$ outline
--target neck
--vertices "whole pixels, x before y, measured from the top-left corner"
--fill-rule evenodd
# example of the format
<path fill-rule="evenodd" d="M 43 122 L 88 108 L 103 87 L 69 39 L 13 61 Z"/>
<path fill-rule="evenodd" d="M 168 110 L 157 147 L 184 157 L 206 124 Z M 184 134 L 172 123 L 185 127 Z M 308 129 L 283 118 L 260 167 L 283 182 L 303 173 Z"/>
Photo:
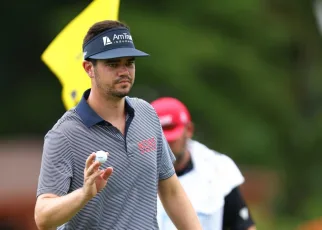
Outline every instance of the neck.
<path fill-rule="evenodd" d="M 107 98 L 107 97 L 100 94 L 101 93 L 95 90 L 91 90 L 90 94 L 88 98 L 87 102 L 92 109 L 102 118 L 106 121 L 112 122 L 120 119 L 120 118 L 124 119 L 125 117 L 125 98 L 117 98 L 113 97 Z"/>
<path fill-rule="evenodd" d="M 185 151 L 179 159 L 177 159 L 174 165 L 175 170 L 178 171 L 179 171 L 185 168 L 191 157 L 190 152 L 187 150 L 185 150 Z"/>

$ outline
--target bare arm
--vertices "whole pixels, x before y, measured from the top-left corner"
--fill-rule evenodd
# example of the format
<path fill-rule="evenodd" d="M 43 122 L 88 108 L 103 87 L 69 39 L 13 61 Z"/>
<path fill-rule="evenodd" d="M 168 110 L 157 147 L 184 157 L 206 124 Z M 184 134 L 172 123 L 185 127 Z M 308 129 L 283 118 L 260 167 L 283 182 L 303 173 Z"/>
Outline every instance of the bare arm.
<path fill-rule="evenodd" d="M 52 194 L 43 194 L 38 197 L 35 208 L 35 220 L 37 225 L 40 230 L 48 230 L 59 226 L 67 222 L 81 210 L 86 204 L 90 200 L 102 189 L 106 186 L 108 178 L 114 170 L 110 167 L 104 170 L 99 170 L 100 162 L 94 162 L 95 154 L 91 154 L 86 161 L 86 165 L 84 171 L 84 183 L 83 187 L 72 192 L 64 196 L 59 197 L 59 196 Z"/>
<path fill-rule="evenodd" d="M 56 195 L 52 194 L 44 194 L 39 196 L 36 203 L 35 212 L 35 220 L 37 225 L 40 230 L 45 230 L 50 229 L 56 227 L 65 223 L 69 220 L 74 216 L 75 216 L 78 211 L 82 209 L 89 200 L 85 198 L 85 193 L 84 195 L 83 189 L 79 189 L 67 195 L 60 197 Z"/>
<path fill-rule="evenodd" d="M 178 230 L 197 230 L 202 229 L 195 211 L 192 206 L 175 173 L 174 175 L 167 179 L 159 181 L 159 185 L 158 190 L 160 199 L 168 215 Z"/>

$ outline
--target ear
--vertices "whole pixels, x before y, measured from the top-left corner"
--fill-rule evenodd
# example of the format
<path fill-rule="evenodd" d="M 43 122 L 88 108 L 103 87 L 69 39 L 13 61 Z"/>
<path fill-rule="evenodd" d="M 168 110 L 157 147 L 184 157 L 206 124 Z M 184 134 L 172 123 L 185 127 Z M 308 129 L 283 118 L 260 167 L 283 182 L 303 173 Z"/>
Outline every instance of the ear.
<path fill-rule="evenodd" d="M 90 61 L 84 60 L 83 63 L 83 67 L 86 72 L 90 78 L 94 78 L 94 67 L 92 63 Z"/>
<path fill-rule="evenodd" d="M 187 133 L 187 137 L 189 138 L 193 138 L 192 137 L 194 133 L 194 124 L 191 122 L 189 122 L 186 126 Z"/>

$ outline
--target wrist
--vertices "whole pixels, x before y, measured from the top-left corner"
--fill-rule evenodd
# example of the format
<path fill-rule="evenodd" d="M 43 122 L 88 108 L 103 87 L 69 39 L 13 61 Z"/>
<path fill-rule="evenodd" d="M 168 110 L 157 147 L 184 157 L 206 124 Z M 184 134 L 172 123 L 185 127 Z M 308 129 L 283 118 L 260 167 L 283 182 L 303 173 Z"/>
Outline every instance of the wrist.
<path fill-rule="evenodd" d="M 83 187 L 79 189 L 79 197 L 82 202 L 83 203 L 85 204 L 93 198 L 87 194 L 84 187 Z"/>

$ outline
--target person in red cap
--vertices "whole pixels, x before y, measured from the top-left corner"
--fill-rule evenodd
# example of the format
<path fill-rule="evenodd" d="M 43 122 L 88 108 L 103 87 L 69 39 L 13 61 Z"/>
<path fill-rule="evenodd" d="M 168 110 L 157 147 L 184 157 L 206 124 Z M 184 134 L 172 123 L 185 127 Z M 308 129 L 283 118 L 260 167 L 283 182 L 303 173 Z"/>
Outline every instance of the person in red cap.
<path fill-rule="evenodd" d="M 169 97 L 164 97 L 151 102 L 158 116 L 165 136 L 176 158 L 174 165 L 176 173 L 188 196 L 196 212 L 204 230 L 220 230 L 224 229 L 237 230 L 255 230 L 256 228 L 245 201 L 242 196 L 239 190 L 239 186 L 244 182 L 244 178 L 233 160 L 224 154 L 219 153 L 192 139 L 194 131 L 194 126 L 189 112 L 185 105 L 177 99 Z M 165 211 L 159 199 L 158 201 L 158 221 L 160 230 L 171 230 L 175 228 L 172 222 Z"/>

